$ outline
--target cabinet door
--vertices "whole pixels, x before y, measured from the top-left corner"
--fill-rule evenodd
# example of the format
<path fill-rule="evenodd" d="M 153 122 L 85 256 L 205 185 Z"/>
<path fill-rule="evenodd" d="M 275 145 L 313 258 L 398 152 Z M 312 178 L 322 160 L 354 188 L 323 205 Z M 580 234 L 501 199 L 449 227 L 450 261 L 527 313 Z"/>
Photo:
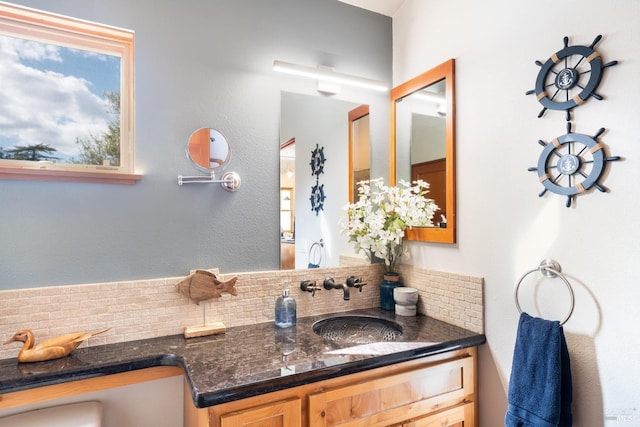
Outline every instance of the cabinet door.
<path fill-rule="evenodd" d="M 362 382 L 352 385 L 320 392 L 309 396 L 309 421 L 311 427 L 350 426 L 388 426 L 403 422 L 409 419 L 416 419 L 447 407 L 452 407 L 466 403 L 465 399 L 475 393 L 474 370 L 474 358 L 469 356 L 448 361 L 420 369 Z"/>
<path fill-rule="evenodd" d="M 294 398 L 287 400 L 281 401 L 226 414 L 221 416 L 221 427 L 297 427 L 301 426 L 301 402 L 299 398 Z"/>
<path fill-rule="evenodd" d="M 473 403 L 468 403 L 463 405 L 448 409 L 438 413 L 403 423 L 403 427 L 474 427 L 474 421 L 475 417 Z"/>

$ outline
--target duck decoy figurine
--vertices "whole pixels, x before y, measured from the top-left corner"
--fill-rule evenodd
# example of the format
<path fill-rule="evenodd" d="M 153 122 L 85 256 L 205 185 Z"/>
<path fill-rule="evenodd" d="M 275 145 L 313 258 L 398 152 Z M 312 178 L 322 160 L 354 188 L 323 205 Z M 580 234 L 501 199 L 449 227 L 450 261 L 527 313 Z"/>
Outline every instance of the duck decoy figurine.
<path fill-rule="evenodd" d="M 27 328 L 19 331 L 10 339 L 3 344 L 8 344 L 12 342 L 20 342 L 24 343 L 17 357 L 19 362 L 36 362 L 50 360 L 64 357 L 68 355 L 80 345 L 84 341 L 95 335 L 108 331 L 111 328 L 108 328 L 97 331 L 91 332 L 77 332 L 47 339 L 35 345 L 35 340 L 33 332 Z"/>

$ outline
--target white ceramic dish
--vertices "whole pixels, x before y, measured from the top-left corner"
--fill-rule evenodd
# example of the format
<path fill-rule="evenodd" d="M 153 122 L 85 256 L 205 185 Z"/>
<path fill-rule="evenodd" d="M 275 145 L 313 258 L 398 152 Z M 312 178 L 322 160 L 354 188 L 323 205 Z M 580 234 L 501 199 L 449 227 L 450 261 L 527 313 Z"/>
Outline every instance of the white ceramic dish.
<path fill-rule="evenodd" d="M 393 290 L 394 299 L 395 303 L 401 305 L 415 305 L 418 301 L 419 296 L 417 288 L 405 287 L 398 287 Z"/>
<path fill-rule="evenodd" d="M 403 316 L 415 316 L 417 312 L 417 306 L 415 305 L 402 305 L 396 304 L 395 307 L 395 311 L 396 315 Z"/>

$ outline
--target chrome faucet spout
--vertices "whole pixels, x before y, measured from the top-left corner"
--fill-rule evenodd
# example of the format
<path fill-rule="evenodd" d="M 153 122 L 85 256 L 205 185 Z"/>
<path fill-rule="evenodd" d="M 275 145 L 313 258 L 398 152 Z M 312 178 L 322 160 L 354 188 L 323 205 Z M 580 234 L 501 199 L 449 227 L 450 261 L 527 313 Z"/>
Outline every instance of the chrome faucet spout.
<path fill-rule="evenodd" d="M 335 282 L 335 280 L 331 277 L 326 277 L 323 283 L 323 285 L 324 289 L 328 290 L 335 289 L 343 289 L 343 293 L 344 295 L 343 299 L 346 301 L 350 300 L 350 292 L 349 287 L 346 283 L 344 284 L 340 284 Z"/>

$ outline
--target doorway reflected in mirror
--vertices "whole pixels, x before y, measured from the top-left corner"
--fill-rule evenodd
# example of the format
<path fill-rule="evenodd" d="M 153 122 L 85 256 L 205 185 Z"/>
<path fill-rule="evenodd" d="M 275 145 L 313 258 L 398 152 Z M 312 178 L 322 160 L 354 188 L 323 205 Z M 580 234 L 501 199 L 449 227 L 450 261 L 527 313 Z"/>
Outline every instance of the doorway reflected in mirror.
<path fill-rule="evenodd" d="M 357 199 L 357 183 L 363 181 L 367 181 L 371 179 L 370 173 L 371 163 L 371 150 L 369 105 L 362 105 L 349 112 L 349 203 L 354 203 Z"/>

